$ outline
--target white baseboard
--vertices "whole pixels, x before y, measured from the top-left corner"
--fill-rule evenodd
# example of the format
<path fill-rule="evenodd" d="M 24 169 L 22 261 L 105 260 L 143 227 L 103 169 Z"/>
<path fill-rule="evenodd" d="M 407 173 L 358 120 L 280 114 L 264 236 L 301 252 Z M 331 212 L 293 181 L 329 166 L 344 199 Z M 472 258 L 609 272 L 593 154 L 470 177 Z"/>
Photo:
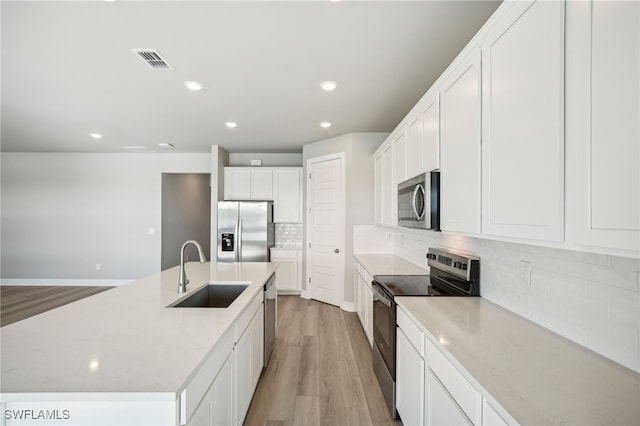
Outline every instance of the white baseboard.
<path fill-rule="evenodd" d="M 0 279 L 0 286 L 80 286 L 119 286 L 134 281 L 132 280 L 118 280 L 96 279 Z"/>
<path fill-rule="evenodd" d="M 300 297 L 306 299 L 310 299 L 310 295 L 308 291 L 306 289 L 301 291 Z"/>
<path fill-rule="evenodd" d="M 348 312 L 356 312 L 357 310 L 357 309 L 356 305 L 352 302 L 342 302 L 341 309 Z"/>

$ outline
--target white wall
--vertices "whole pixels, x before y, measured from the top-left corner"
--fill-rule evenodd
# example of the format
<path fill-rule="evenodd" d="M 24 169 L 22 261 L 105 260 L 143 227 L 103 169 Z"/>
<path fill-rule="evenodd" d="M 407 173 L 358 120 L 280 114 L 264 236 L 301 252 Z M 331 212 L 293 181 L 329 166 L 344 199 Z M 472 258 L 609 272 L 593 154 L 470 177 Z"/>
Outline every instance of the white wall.
<path fill-rule="evenodd" d="M 622 257 L 511 243 L 402 228 L 368 227 L 358 227 L 354 234 L 358 240 L 354 243 L 358 249 L 384 253 L 391 247 L 394 254 L 426 268 L 425 256 L 429 247 L 442 247 L 472 252 L 481 257 L 481 293 L 483 297 L 534 322 L 636 371 L 640 371 L 640 259 Z M 532 273 L 530 285 L 520 282 L 519 269 L 521 259 L 530 262 Z"/>
<path fill-rule="evenodd" d="M 161 236 L 161 173 L 210 173 L 212 157 L 208 154 L 128 154 L 1 153 L 1 227 L 1 270 L 3 282 L 10 280 L 130 280 L 142 277 L 160 270 Z M 101 269 L 96 271 L 96 264 L 101 264 Z M 153 235 L 149 234 L 150 227 L 155 231 Z"/>
<path fill-rule="evenodd" d="M 352 304 L 354 300 L 352 276 L 353 262 L 353 225 L 373 223 L 374 218 L 373 213 L 373 164 L 371 157 L 376 148 L 383 142 L 388 135 L 387 133 L 353 133 L 309 144 L 303 146 L 303 158 L 306 177 L 306 162 L 310 159 L 336 153 L 345 152 L 345 187 L 346 191 L 345 240 L 345 260 L 344 301 Z M 306 187 L 307 179 L 304 179 L 304 192 L 306 195 Z M 302 284 L 306 291 L 306 278 Z M 303 211 L 307 212 L 305 196 L 305 207 Z M 306 269 L 302 276 L 306 277 Z"/>
<path fill-rule="evenodd" d="M 250 161 L 255 159 L 262 161 L 262 167 L 300 167 L 303 165 L 302 158 L 303 157 L 302 153 L 229 153 L 229 157 L 228 166 L 251 166 Z"/>

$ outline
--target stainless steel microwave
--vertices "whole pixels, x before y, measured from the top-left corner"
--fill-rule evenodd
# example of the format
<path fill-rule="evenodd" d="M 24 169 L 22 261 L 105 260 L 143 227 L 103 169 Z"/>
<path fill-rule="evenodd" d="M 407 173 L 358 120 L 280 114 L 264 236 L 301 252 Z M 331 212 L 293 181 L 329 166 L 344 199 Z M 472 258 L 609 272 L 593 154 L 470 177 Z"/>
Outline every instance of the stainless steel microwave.
<path fill-rule="evenodd" d="M 433 171 L 421 174 L 413 178 L 398 184 L 398 225 L 405 227 L 427 229 L 440 231 L 440 171 Z"/>

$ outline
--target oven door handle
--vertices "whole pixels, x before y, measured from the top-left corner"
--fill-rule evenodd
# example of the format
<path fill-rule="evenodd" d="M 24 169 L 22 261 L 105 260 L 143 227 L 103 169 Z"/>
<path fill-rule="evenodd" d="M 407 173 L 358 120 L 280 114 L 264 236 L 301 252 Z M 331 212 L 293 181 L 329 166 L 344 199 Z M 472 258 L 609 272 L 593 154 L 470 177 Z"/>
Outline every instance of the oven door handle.
<path fill-rule="evenodd" d="M 374 302 L 378 301 L 382 303 L 386 306 L 390 308 L 392 307 L 392 301 L 388 299 L 378 284 L 374 283 L 372 283 L 373 294 L 374 298 L 373 300 Z"/>

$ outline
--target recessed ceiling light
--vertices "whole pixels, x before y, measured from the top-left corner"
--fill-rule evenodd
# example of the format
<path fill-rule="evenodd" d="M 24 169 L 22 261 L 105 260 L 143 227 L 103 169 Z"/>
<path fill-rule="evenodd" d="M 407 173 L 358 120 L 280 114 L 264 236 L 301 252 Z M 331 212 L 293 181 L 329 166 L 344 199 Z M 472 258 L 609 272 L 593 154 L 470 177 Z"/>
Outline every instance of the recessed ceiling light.
<path fill-rule="evenodd" d="M 170 143 L 159 143 L 158 146 L 159 147 L 163 149 L 173 149 L 174 147 L 175 146 Z"/>
<path fill-rule="evenodd" d="M 328 128 L 332 126 L 332 123 L 330 122 L 325 121 L 320 123 L 320 126 L 324 128 Z"/>
<path fill-rule="evenodd" d="M 229 128 L 235 128 L 237 127 L 237 123 L 236 122 L 228 121 L 229 122 L 225 122 L 225 126 Z"/>
<path fill-rule="evenodd" d="M 90 133 L 90 137 L 93 137 L 91 138 L 98 140 L 96 139 L 101 139 L 103 136 L 101 134 L 95 133 Z"/>
<path fill-rule="evenodd" d="M 203 86 L 201 83 L 194 81 L 185 81 L 184 84 L 187 88 L 193 91 L 198 91 L 202 90 Z"/>
<path fill-rule="evenodd" d="M 336 89 L 337 87 L 337 83 L 333 81 L 325 81 L 320 84 L 320 85 L 323 90 L 328 91 L 332 91 Z"/>

